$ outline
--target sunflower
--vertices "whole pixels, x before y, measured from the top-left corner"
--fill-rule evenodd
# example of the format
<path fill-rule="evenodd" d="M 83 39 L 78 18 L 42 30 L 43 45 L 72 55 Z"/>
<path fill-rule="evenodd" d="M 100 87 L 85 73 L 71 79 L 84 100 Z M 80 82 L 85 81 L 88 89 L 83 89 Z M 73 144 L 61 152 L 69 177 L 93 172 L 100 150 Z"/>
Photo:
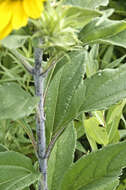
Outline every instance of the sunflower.
<path fill-rule="evenodd" d="M 0 39 L 2 39 L 8 35 L 13 29 L 18 29 L 21 27 L 26 25 L 29 17 L 35 19 L 39 18 L 43 9 L 43 2 L 46 0 L 0 0 Z"/>

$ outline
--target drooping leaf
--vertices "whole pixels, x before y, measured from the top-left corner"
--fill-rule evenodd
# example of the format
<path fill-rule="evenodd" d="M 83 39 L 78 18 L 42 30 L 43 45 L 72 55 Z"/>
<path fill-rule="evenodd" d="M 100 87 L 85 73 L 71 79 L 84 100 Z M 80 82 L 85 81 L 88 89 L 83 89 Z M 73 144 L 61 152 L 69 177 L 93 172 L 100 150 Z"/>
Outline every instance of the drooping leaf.
<path fill-rule="evenodd" d="M 23 46 L 23 45 L 25 42 L 29 37 L 29 36 L 13 35 L 9 35 L 9 36 L 2 40 L 1 43 L 4 47 L 11 49 L 15 49 L 20 47 Z"/>
<path fill-rule="evenodd" d="M 84 62 L 85 55 L 84 51 L 78 51 L 76 52 L 71 52 L 69 55 L 69 60 L 63 59 L 62 62 L 63 64 L 64 60 L 66 64 L 59 68 L 60 62 L 58 63 L 54 72 L 55 74 L 52 79 L 50 85 L 48 89 L 48 91 L 45 104 L 46 120 L 47 138 L 50 139 L 51 135 L 51 133 L 55 132 L 58 130 L 74 117 L 78 111 L 79 110 L 81 101 L 83 96 L 83 92 L 80 91 L 84 90 L 80 87 L 81 82 L 82 84 L 83 76 L 85 71 Z M 57 72 L 57 68 L 58 66 L 58 70 Z"/>
<path fill-rule="evenodd" d="M 71 125 L 67 127 L 67 128 L 64 132 L 59 138 L 55 144 L 55 145 L 51 153 L 48 163 L 48 181 L 49 189 L 53 190 L 58 189 L 59 189 L 59 185 L 64 175 L 72 163 L 73 161 L 75 148 L 76 140 L 76 135 L 74 127 Z"/>
<path fill-rule="evenodd" d="M 14 83 L 6 83 L 0 86 L 0 119 L 10 119 L 15 120 L 23 117 L 30 114 L 32 112 L 36 105 L 38 101 L 38 99 L 37 97 L 33 97 L 28 93 L 21 88 L 18 84 Z"/>
<path fill-rule="evenodd" d="M 98 19 L 95 19 L 85 26 L 83 28 L 80 32 L 79 35 L 79 39 L 85 44 L 97 41 L 98 40 L 111 37 L 118 34 L 119 33 L 125 30 L 126 28 L 126 22 L 124 21 L 117 21 L 106 19 L 102 22 L 100 24 L 98 23 L 100 19 L 101 18 L 96 18 Z"/>
<path fill-rule="evenodd" d="M 92 77 L 85 80 L 83 85 L 86 90 L 84 99 L 82 100 L 82 104 L 80 110 L 81 111 L 86 111 L 84 112 L 91 111 L 105 109 L 109 108 L 107 107 L 126 97 L 126 85 L 125 81 L 126 73 L 126 65 L 122 65 L 122 66 L 116 69 L 106 69 L 102 71 L 100 71 L 92 76 Z"/>
<path fill-rule="evenodd" d="M 8 152 L 1 152 L 0 155 L 0 189 L 3 190 L 16 190 L 20 189 L 21 190 L 28 186 L 32 184 L 39 179 L 40 174 L 35 171 L 32 165 L 32 161 L 27 157 L 19 153 L 15 152 L 10 152 L 6 151 Z"/>
<path fill-rule="evenodd" d="M 102 149 L 95 152 L 90 153 L 86 156 L 84 156 L 74 164 L 71 167 L 67 172 L 64 177 L 61 184 L 60 190 L 71 190 L 69 189 L 76 190 L 103 190 L 103 189 L 107 190 L 111 190 L 115 189 L 118 184 L 118 177 L 121 173 L 121 171 L 122 167 L 126 166 L 126 156 L 125 158 L 126 150 L 126 142 L 122 142 L 124 143 L 113 144 L 115 145 L 110 145 Z"/>
<path fill-rule="evenodd" d="M 88 8 L 95 9 L 99 7 L 100 6 L 107 6 L 109 2 L 109 0 L 75 0 L 77 1 L 73 0 L 65 0 L 63 1 L 65 4 L 69 4 L 82 7 L 84 8 Z"/>

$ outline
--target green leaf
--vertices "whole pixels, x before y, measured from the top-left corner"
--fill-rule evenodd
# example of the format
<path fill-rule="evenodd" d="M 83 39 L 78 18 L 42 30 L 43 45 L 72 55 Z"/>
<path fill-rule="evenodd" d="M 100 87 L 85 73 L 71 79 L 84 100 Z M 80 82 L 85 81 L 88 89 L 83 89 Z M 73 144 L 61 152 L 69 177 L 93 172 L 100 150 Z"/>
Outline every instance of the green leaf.
<path fill-rule="evenodd" d="M 113 56 L 114 46 L 109 46 L 106 51 L 102 59 L 102 68 L 108 68 L 105 66 L 109 64 L 110 66 L 110 62 Z"/>
<path fill-rule="evenodd" d="M 9 35 L 9 36 L 2 40 L 1 43 L 4 47 L 11 49 L 15 49 L 20 47 L 23 46 L 23 45 L 25 42 L 29 37 L 29 36 L 13 35 Z"/>
<path fill-rule="evenodd" d="M 92 152 L 93 151 L 96 151 L 98 148 L 96 142 L 92 137 L 87 135 L 87 138 L 91 147 Z"/>
<path fill-rule="evenodd" d="M 76 6 L 80 6 L 81 7 L 95 9 L 99 7 L 100 6 L 107 6 L 109 2 L 109 0 L 75 0 L 77 1 L 73 0 L 64 0 L 63 2 L 66 4 L 70 4 Z"/>
<path fill-rule="evenodd" d="M 1 152 L 0 155 L 0 189 L 3 190 L 16 190 L 20 189 L 21 190 L 28 186 L 32 184 L 39 179 L 39 176 L 40 174 L 36 172 L 35 171 L 32 165 L 32 161 L 27 157 L 19 153 L 13 152 Z"/>
<path fill-rule="evenodd" d="M 99 49 L 99 45 L 98 44 L 94 44 L 96 45 L 93 45 L 89 53 L 89 49 L 87 52 L 86 50 L 86 58 L 85 62 L 86 64 L 86 76 L 89 77 L 97 72 L 99 67 L 98 58 Z"/>
<path fill-rule="evenodd" d="M 64 175 L 72 163 L 74 158 L 74 153 L 76 141 L 76 132 L 73 126 L 71 125 L 67 127 L 67 128 L 64 132 L 59 138 L 55 144 L 55 145 L 51 153 L 51 155 L 48 162 L 48 181 L 49 189 L 54 190 L 59 189 L 59 185 Z"/>
<path fill-rule="evenodd" d="M 104 64 L 106 65 L 101 65 L 101 68 L 105 68 L 103 69 L 108 68 L 112 68 L 119 67 L 120 66 L 122 61 L 126 58 L 126 55 L 123 56 L 117 59 L 110 63 Z"/>
<path fill-rule="evenodd" d="M 91 118 L 84 120 L 84 125 L 86 133 L 86 135 L 90 138 L 91 138 L 97 142 L 98 143 L 103 145 L 107 145 L 108 143 L 108 137 L 107 133 L 106 128 L 102 127 L 99 127 L 100 124 L 95 117 L 91 117 Z"/>
<path fill-rule="evenodd" d="M 126 85 L 125 81 L 126 75 L 126 65 L 122 65 L 122 66 L 116 69 L 106 69 L 102 71 L 100 71 L 92 76 L 92 77 L 85 80 L 83 85 L 84 91 L 86 87 L 86 89 L 85 96 L 82 101 L 82 104 L 80 108 L 80 111 L 86 111 L 84 112 L 91 111 L 105 109 L 109 108 L 107 107 L 126 97 Z"/>
<path fill-rule="evenodd" d="M 124 30 L 115 35 L 111 37 L 103 38 L 105 39 L 101 39 L 97 42 L 102 43 L 109 44 L 119 46 L 125 48 L 126 48 L 126 30 Z"/>
<path fill-rule="evenodd" d="M 125 100 L 121 102 L 116 105 L 115 105 L 110 108 L 109 109 L 106 116 L 106 127 L 109 139 L 109 143 L 110 141 L 111 143 L 116 136 L 118 131 L 118 127 L 121 117 L 123 108 L 124 108 L 126 102 Z"/>
<path fill-rule="evenodd" d="M 80 107 L 80 104 L 83 96 L 82 87 L 79 85 L 82 83 L 83 77 L 85 71 L 84 62 L 85 55 L 84 51 L 77 51 L 75 52 L 71 52 L 69 55 L 69 60 L 64 58 L 62 61 L 58 63 L 54 72 L 56 74 L 54 74 L 50 84 L 46 98 L 45 107 L 46 116 L 46 120 L 47 138 L 50 139 L 52 131 L 54 133 L 56 132 L 69 121 L 71 121 L 78 111 Z M 66 64 L 59 68 L 60 65 L 64 64 L 64 63 Z"/>
<path fill-rule="evenodd" d="M 71 190 L 69 189 L 76 190 L 104 190 L 102 189 L 109 190 L 107 189 L 112 190 L 118 185 L 118 177 L 121 173 L 121 169 L 126 166 L 126 156 L 125 158 L 126 152 L 126 142 L 122 142 L 124 143 L 113 144 L 115 145 L 110 145 L 102 149 L 95 152 L 90 153 L 86 156 L 84 156 L 74 164 L 71 167 L 67 172 L 64 177 L 62 181 L 60 190 Z"/>
<path fill-rule="evenodd" d="M 103 14 L 102 17 L 101 16 L 97 24 L 99 24 L 103 22 L 104 22 L 104 20 L 108 18 L 114 13 L 114 9 L 106 9 L 108 10 L 103 10 L 102 13 Z"/>
<path fill-rule="evenodd" d="M 96 118 L 100 125 L 105 126 L 105 111 L 104 110 L 102 111 L 95 111 L 91 113 L 96 117 Z"/>
<path fill-rule="evenodd" d="M 10 119 L 15 120 L 21 118 L 25 116 L 27 116 L 32 113 L 32 112 L 36 105 L 38 101 L 38 99 L 37 97 L 33 97 L 28 93 L 21 88 L 18 84 L 14 83 L 6 83 L 0 86 L 0 119 Z"/>
<path fill-rule="evenodd" d="M 121 129 L 120 131 L 119 129 L 120 138 L 123 139 L 121 138 L 126 138 L 126 129 Z"/>
<path fill-rule="evenodd" d="M 77 139 L 78 139 L 84 135 L 85 134 L 85 130 L 83 126 L 83 123 L 80 119 L 80 121 L 78 120 L 74 120 L 74 126 L 76 130 L 77 134 Z"/>
<path fill-rule="evenodd" d="M 0 144 L 0 152 L 4 152 L 9 150 L 4 146 L 5 145 Z"/>
<path fill-rule="evenodd" d="M 68 6 L 64 7 L 67 9 L 64 12 L 64 14 L 67 19 L 69 23 L 68 24 L 72 27 L 77 28 L 82 27 L 89 23 L 92 19 L 98 17 L 98 16 L 102 16 L 103 13 L 97 10 L 96 10 L 85 8 L 74 6 Z M 71 19 L 71 23 L 70 21 Z M 73 23 L 72 21 L 73 19 Z M 67 21 L 66 22 L 67 24 Z"/>
<path fill-rule="evenodd" d="M 84 27 L 80 32 L 79 35 L 79 39 L 85 44 L 92 42 L 95 42 L 97 40 L 102 39 L 113 36 L 121 32 L 126 29 L 126 22 L 124 21 L 117 21 L 106 19 L 103 20 L 102 23 L 98 24 L 98 23 L 100 20 L 100 18 L 96 18 L 98 19 L 95 19 L 85 26 Z"/>
<path fill-rule="evenodd" d="M 83 145 L 78 141 L 77 140 L 76 149 L 84 153 L 86 153 L 87 152 L 85 148 L 84 149 Z"/>

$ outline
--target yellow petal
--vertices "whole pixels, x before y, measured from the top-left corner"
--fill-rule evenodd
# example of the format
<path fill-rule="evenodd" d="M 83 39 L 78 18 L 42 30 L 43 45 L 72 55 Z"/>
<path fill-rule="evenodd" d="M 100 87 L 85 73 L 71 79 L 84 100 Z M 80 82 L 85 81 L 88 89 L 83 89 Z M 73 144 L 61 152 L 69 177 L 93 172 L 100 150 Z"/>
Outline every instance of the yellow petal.
<path fill-rule="evenodd" d="M 40 17 L 41 13 L 43 10 L 43 5 L 42 0 L 29 0 L 31 1 L 27 0 L 23 0 L 23 3 L 25 11 L 29 18 L 30 17 L 35 19 Z"/>
<path fill-rule="evenodd" d="M 2 31 L 9 23 L 11 19 L 12 13 L 10 7 L 11 4 L 9 0 L 4 0 L 6 1 L 1 1 L 0 4 L 0 31 Z"/>
<path fill-rule="evenodd" d="M 8 36 L 8 35 L 12 30 L 12 25 L 9 23 L 4 29 L 0 31 L 0 40 L 1 40 L 7 36 Z"/>
<path fill-rule="evenodd" d="M 11 5 L 12 13 L 13 11 L 12 21 L 12 25 L 13 29 L 19 29 L 21 27 L 26 25 L 28 20 L 28 16 L 26 14 L 24 10 L 23 3 L 21 0 L 15 0 L 17 1 L 12 1 Z"/>

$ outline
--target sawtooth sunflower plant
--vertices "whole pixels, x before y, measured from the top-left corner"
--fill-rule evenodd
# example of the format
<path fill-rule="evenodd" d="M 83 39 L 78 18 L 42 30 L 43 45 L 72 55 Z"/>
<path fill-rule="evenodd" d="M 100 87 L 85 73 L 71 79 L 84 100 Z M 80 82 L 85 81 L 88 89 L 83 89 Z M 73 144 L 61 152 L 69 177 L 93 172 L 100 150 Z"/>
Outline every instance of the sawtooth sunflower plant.
<path fill-rule="evenodd" d="M 121 100 L 126 97 L 126 65 L 119 66 L 121 62 L 126 56 L 119 58 L 114 55 L 114 61 L 110 64 L 108 63 L 111 59 L 114 44 L 126 49 L 126 43 L 123 39 L 126 34 L 126 20 L 112 20 L 113 8 L 108 8 L 109 0 L 21 0 L 0 0 L 0 106 L 0 128 L 6 128 L 6 122 L 9 127 L 5 130 L 5 136 L 8 136 L 8 128 L 15 124 L 23 130 L 22 136 L 18 131 L 19 143 L 26 147 L 22 151 L 8 147 L 3 146 L 4 143 L 0 144 L 0 190 L 67 190 L 112 189 L 116 189 L 119 182 L 119 177 L 122 168 L 126 167 L 126 142 L 119 143 L 109 146 L 107 145 L 119 141 L 120 138 L 117 127 L 120 119 L 117 115 L 121 115 L 122 111 L 116 114 L 112 114 L 114 109 L 118 111 L 117 106 L 122 110 L 126 102 Z M 79 140 L 83 135 L 91 146 L 84 149 Z M 119 101 L 121 102 L 106 113 L 106 108 Z M 76 157 L 76 148 L 83 153 Z M 106 44 L 110 44 L 110 54 L 106 48 Z M 0 131 L 0 143 L 4 137 Z M 106 52 L 102 62 L 101 56 Z M 13 137 L 18 141 L 17 134 Z M 27 142 L 31 149 L 27 148 Z M 19 144 L 14 142 L 16 147 Z M 99 152 L 99 147 L 103 147 Z M 105 47 L 100 46 L 104 43 Z M 8 151 L 9 148 L 14 151 Z"/>

